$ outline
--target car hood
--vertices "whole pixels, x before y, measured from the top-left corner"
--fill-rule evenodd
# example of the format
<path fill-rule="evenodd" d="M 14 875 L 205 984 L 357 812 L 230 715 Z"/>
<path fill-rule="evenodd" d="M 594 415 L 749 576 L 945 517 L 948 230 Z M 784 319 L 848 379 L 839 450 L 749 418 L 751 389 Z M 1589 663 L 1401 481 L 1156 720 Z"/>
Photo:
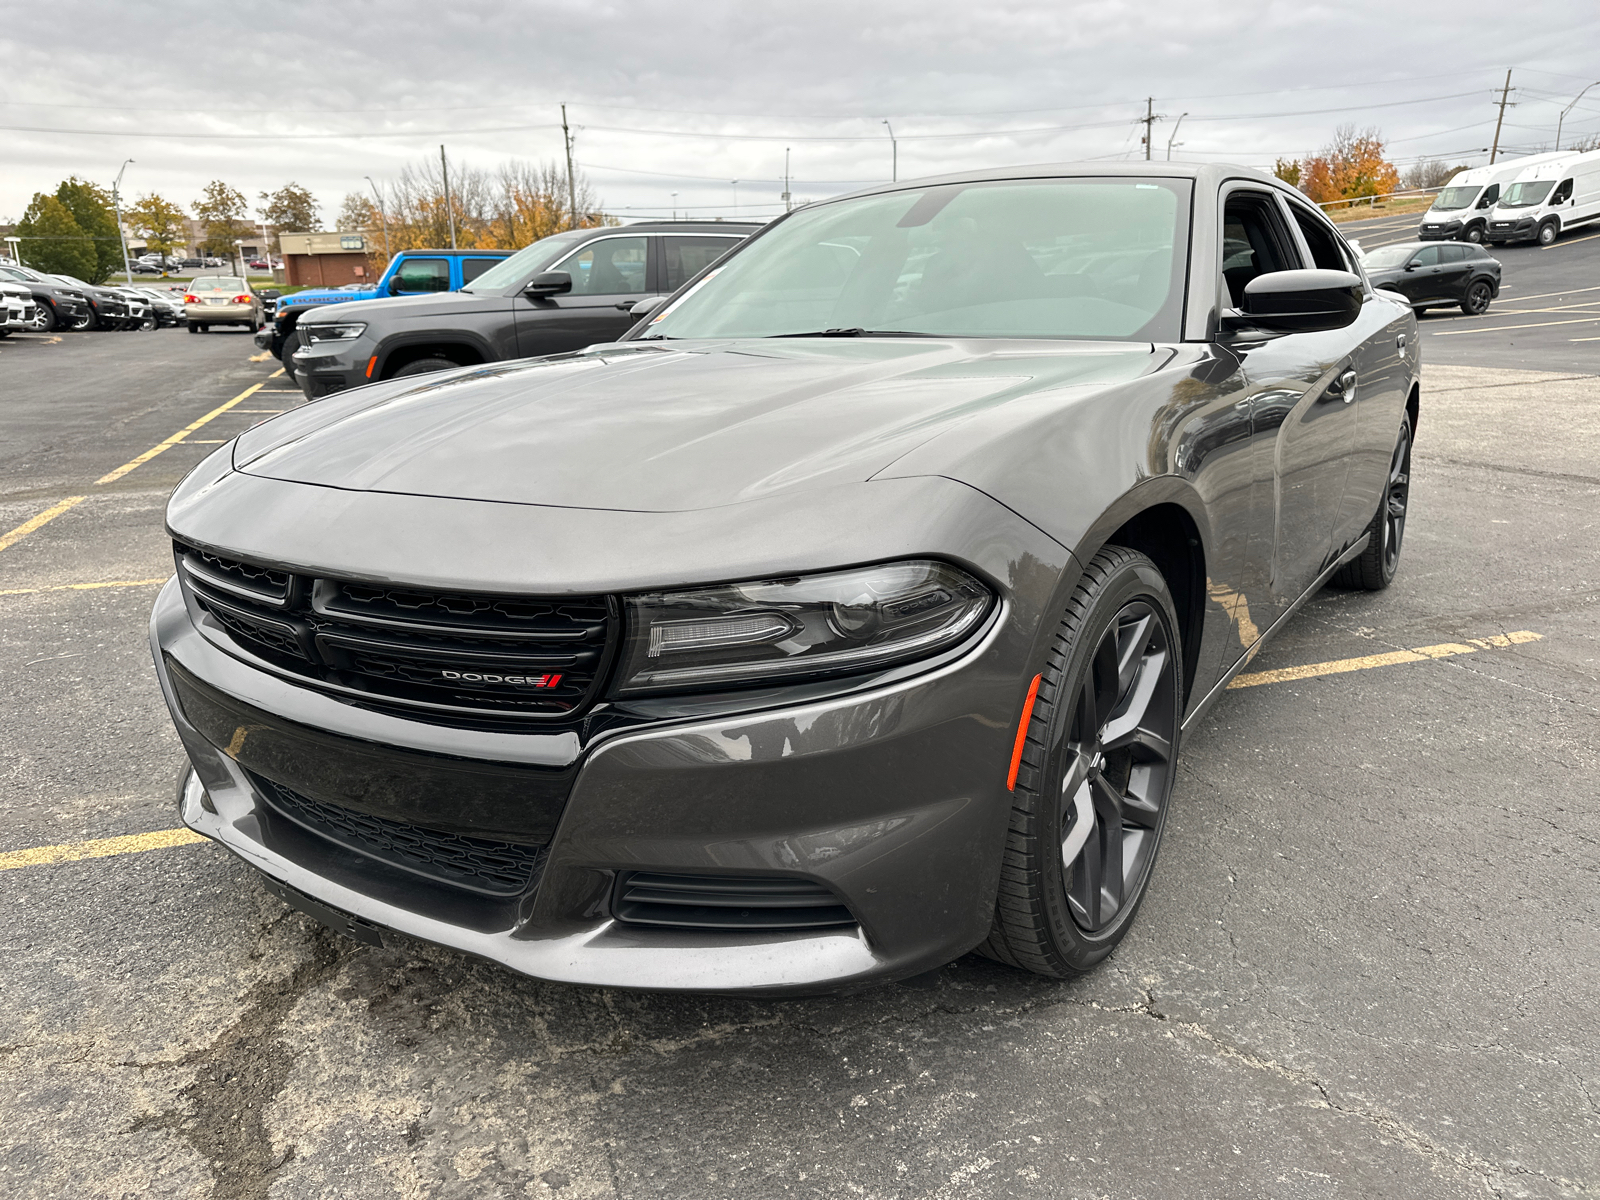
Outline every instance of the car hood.
<path fill-rule="evenodd" d="M 371 289 L 362 291 L 316 290 L 309 290 L 297 292 L 285 297 L 280 297 L 281 303 L 286 307 L 311 307 L 335 304 L 342 304 L 375 297 L 377 292 Z"/>
<path fill-rule="evenodd" d="M 924 339 L 766 340 L 664 346 L 630 343 L 365 387 L 286 414 L 244 434 L 235 446 L 234 467 L 258 476 L 335 488 L 567 507 L 662 512 L 709 508 L 773 495 L 867 480 L 922 444 L 957 432 L 970 420 L 1025 401 L 1029 410 L 1118 384 L 1155 370 L 1172 355 L 1147 343 L 1059 343 Z"/>
<path fill-rule="evenodd" d="M 331 322 L 345 322 L 370 319 L 379 313 L 397 320 L 443 317 L 465 312 L 479 312 L 506 309 L 511 306 L 511 298 L 497 295 L 460 292 L 448 292 L 394 297 L 359 298 L 342 304 L 338 315 L 325 318 Z M 317 320 L 311 313 L 301 320 Z"/>

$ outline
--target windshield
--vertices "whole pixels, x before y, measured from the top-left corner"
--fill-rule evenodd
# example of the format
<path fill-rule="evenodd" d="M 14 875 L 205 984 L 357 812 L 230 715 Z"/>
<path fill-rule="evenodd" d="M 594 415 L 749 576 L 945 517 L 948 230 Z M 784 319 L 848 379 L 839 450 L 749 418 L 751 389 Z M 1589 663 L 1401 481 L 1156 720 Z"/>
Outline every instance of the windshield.
<path fill-rule="evenodd" d="M 1513 183 L 1500 201 L 1500 207 L 1512 208 L 1533 206 L 1541 202 L 1552 188 L 1554 181 L 1530 181 Z"/>
<path fill-rule="evenodd" d="M 74 277 L 59 273 L 54 275 L 54 279 L 72 286 L 83 288 L 91 287 L 87 283 Z"/>
<path fill-rule="evenodd" d="M 220 290 L 238 293 L 246 290 L 247 286 L 245 280 L 234 277 L 197 277 L 191 284 L 188 290 L 194 292 L 209 290 Z"/>
<path fill-rule="evenodd" d="M 1380 247 L 1368 252 L 1364 259 L 1364 264 L 1369 271 L 1389 269 L 1403 266 L 1416 252 L 1419 247 L 1415 244 L 1403 244 Z"/>
<path fill-rule="evenodd" d="M 461 291 L 477 293 L 503 292 L 507 288 L 520 284 L 524 279 L 546 267 L 558 257 L 562 251 L 591 234 L 595 230 L 576 230 L 553 235 L 530 244 L 492 267 L 464 286 Z"/>
<path fill-rule="evenodd" d="M 1181 179 L 1081 178 L 943 185 L 833 202 L 798 212 L 740 250 L 654 321 L 647 335 L 673 338 L 768 337 L 832 331 L 958 336 L 1178 340 L 1190 185 Z"/>
<path fill-rule="evenodd" d="M 27 282 L 45 282 L 42 276 L 25 268 L 13 266 L 2 266 L 0 270 L 8 277 Z"/>
<path fill-rule="evenodd" d="M 1475 200 L 1481 189 L 1475 186 L 1457 186 L 1444 188 L 1436 197 L 1432 205 L 1433 210 L 1447 211 L 1466 208 Z"/>

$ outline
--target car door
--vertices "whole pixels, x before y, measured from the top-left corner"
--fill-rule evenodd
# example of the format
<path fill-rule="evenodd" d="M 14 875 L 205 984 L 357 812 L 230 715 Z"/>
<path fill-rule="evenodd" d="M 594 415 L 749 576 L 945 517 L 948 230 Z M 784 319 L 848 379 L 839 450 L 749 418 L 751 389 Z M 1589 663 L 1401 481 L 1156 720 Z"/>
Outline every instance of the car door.
<path fill-rule="evenodd" d="M 1366 529 L 1383 495 L 1410 379 L 1408 333 L 1414 319 L 1404 310 L 1367 286 L 1361 312 L 1352 325 L 1329 336 L 1340 336 L 1348 348 L 1350 376 L 1338 396 L 1353 418 L 1354 427 L 1343 491 L 1333 529 L 1332 550 L 1335 555 L 1352 545 Z M 1322 216 L 1297 201 L 1287 202 L 1311 259 L 1317 266 L 1361 274 L 1351 250 Z M 1445 243 L 1438 248 L 1462 255 L 1467 276 L 1473 272 L 1471 257 L 1485 253 L 1473 245 Z"/>
<path fill-rule="evenodd" d="M 1441 245 L 1435 244 L 1419 248 L 1412 256 L 1402 273 L 1387 287 L 1402 294 L 1413 304 L 1422 304 L 1440 299 L 1438 292 L 1438 273 Z"/>
<path fill-rule="evenodd" d="M 1439 247 L 1438 282 L 1435 289 L 1437 297 L 1457 303 L 1464 299 L 1467 286 L 1472 274 L 1471 251 L 1466 244 L 1444 244 Z"/>
<path fill-rule="evenodd" d="M 634 323 L 628 309 L 649 291 L 651 261 L 648 235 L 611 234 L 591 239 L 547 270 L 571 276 L 571 291 L 541 299 L 521 293 L 515 298 L 517 338 L 520 355 L 533 356 L 571 351 L 617 339 Z"/>
<path fill-rule="evenodd" d="M 1246 566 L 1247 590 L 1258 594 L 1256 624 L 1264 630 L 1293 604 L 1328 563 L 1344 489 L 1344 478 L 1355 435 L 1355 414 L 1342 397 L 1353 365 L 1350 336 L 1343 331 L 1267 334 L 1244 327 L 1230 344 L 1243 360 L 1243 370 L 1251 388 L 1252 524 L 1262 532 Z M 1288 214 L 1272 192 L 1245 185 L 1233 185 L 1223 199 L 1223 280 L 1234 306 L 1240 304 L 1246 284 L 1259 275 L 1303 267 L 1300 243 L 1291 231 Z"/>
<path fill-rule="evenodd" d="M 446 258 L 419 257 L 403 260 L 389 281 L 388 295 L 413 295 L 446 292 L 451 291 L 450 264 Z"/>

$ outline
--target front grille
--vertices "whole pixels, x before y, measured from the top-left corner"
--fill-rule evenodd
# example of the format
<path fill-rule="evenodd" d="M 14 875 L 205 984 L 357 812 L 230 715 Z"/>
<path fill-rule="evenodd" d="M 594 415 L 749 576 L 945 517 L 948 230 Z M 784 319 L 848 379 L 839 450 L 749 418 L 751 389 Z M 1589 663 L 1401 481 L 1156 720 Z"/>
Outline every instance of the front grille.
<path fill-rule="evenodd" d="M 351 698 L 445 720 L 470 715 L 494 721 L 567 716 L 589 704 L 602 681 L 617 620 L 607 597 L 532 597 L 361 583 L 276 570 L 177 543 L 175 549 L 180 574 L 194 605 L 237 645 L 277 667 L 314 680 Z"/>
<path fill-rule="evenodd" d="M 823 884 L 812 880 L 780 876 L 711 876 L 627 871 L 619 876 L 614 899 L 614 915 L 622 923 L 670 928 L 708 930 L 779 931 L 851 926 L 857 923 L 847 906 Z"/>
<path fill-rule="evenodd" d="M 345 849 L 444 884 L 491 896 L 517 896 L 529 890 L 537 881 L 546 853 L 545 849 L 432 830 L 315 801 L 252 772 L 251 780 L 272 809 L 298 826 Z"/>

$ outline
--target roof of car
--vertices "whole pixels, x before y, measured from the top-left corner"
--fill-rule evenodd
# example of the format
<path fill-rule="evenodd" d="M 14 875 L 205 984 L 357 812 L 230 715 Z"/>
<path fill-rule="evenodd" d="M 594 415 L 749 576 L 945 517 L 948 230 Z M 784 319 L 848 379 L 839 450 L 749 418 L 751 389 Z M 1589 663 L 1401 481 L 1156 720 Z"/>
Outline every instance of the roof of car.
<path fill-rule="evenodd" d="M 1065 162 L 993 168 L 906 180 L 876 185 L 846 195 L 855 197 L 948 184 L 1030 179 L 1074 177 L 1107 177 L 1203 179 L 1218 183 L 1225 179 L 1245 178 L 1303 198 L 1303 194 L 1285 182 L 1257 168 L 1225 163 L 1186 163 L 1139 161 L 1135 162 Z"/>

